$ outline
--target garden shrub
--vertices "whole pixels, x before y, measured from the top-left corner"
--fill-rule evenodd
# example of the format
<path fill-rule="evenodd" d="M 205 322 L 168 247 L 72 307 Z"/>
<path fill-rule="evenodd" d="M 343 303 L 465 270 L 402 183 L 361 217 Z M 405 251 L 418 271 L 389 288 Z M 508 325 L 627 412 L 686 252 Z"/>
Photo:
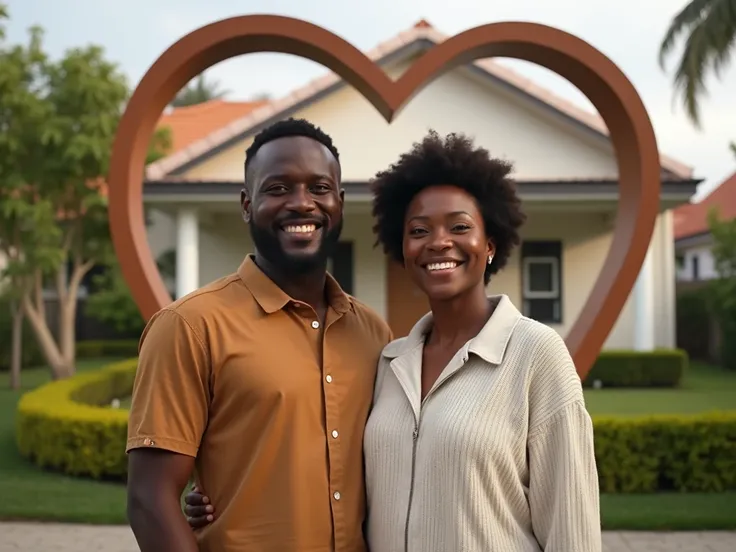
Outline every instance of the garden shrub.
<path fill-rule="evenodd" d="M 137 364 L 137 358 L 116 363 L 95 371 L 80 373 L 70 378 L 49 383 L 23 395 L 18 405 L 16 428 L 16 441 L 21 454 L 40 467 L 54 469 L 70 475 L 85 476 L 96 478 L 123 478 L 127 470 L 125 447 L 127 432 L 128 411 L 124 409 L 115 409 L 103 406 L 114 398 L 128 396 L 132 390 Z"/>
<path fill-rule="evenodd" d="M 101 358 L 109 357 L 112 358 L 123 358 L 134 357 L 138 355 L 138 350 L 139 340 L 111 340 L 89 341 L 79 341 L 76 345 L 76 354 L 78 359 Z"/>
<path fill-rule="evenodd" d="M 663 491 L 696 492 L 721 492 L 736 489 L 736 412 L 718 412 L 709 414 L 685 416 L 653 416 L 642 418 L 594 418 L 596 456 L 602 493 L 645 493 Z"/>
<path fill-rule="evenodd" d="M 688 363 L 688 356 L 686 352 L 678 349 L 662 349 L 651 351 L 630 351 L 626 350 L 616 351 L 610 350 L 601 352 L 593 367 L 582 384 L 588 387 L 592 386 L 597 379 L 604 387 L 627 387 L 642 388 L 665 387 L 679 387 Z"/>

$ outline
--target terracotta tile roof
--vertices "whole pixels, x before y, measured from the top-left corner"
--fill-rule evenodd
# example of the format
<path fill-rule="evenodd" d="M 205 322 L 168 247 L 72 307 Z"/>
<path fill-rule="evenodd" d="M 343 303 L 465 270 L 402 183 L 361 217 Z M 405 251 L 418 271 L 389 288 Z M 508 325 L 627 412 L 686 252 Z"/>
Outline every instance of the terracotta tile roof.
<path fill-rule="evenodd" d="M 680 206 L 673 211 L 674 234 L 675 240 L 707 232 L 708 228 L 707 218 L 709 210 L 713 207 L 717 207 L 720 217 L 727 219 L 736 219 L 736 171 L 708 195 L 699 202 Z"/>
<path fill-rule="evenodd" d="M 156 127 L 168 126 L 171 130 L 173 142 L 171 154 L 181 151 L 195 142 L 226 126 L 234 120 L 241 118 L 252 111 L 268 103 L 267 101 L 240 102 L 232 102 L 218 99 L 195 105 L 175 108 L 163 114 Z"/>
<path fill-rule="evenodd" d="M 150 180 L 161 179 L 171 172 L 230 139 L 246 133 L 249 129 L 315 95 L 341 80 L 339 76 L 331 72 L 312 81 L 288 95 L 260 106 L 235 119 L 208 135 L 204 135 L 187 146 L 148 166 L 146 172 L 146 178 Z M 596 113 L 586 111 L 570 102 L 535 84 L 530 80 L 490 59 L 474 61 L 475 66 L 523 91 L 598 132 L 607 136 L 608 130 L 602 118 Z M 420 20 L 417 24 L 365 53 L 370 59 L 377 61 L 402 47 L 420 40 L 428 40 L 436 44 L 445 41 L 448 37 L 435 29 L 425 20 Z M 664 155 L 660 155 L 663 168 L 671 172 L 679 178 L 688 179 L 692 177 L 693 172 L 692 168 Z"/>

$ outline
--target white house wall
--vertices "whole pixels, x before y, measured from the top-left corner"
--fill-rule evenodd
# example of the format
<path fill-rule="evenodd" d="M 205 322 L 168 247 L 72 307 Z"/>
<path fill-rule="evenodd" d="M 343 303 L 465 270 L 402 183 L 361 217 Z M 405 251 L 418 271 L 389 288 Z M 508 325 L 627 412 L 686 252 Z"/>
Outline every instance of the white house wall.
<path fill-rule="evenodd" d="M 475 137 L 478 144 L 488 148 L 493 155 L 510 159 L 516 166 L 515 178 L 534 179 L 615 177 L 617 170 L 612 148 L 605 140 L 597 138 L 573 125 L 556 120 L 546 112 L 525 102 L 496 86 L 484 83 L 462 71 L 456 70 L 440 78 L 417 95 L 390 126 L 367 101 L 351 87 L 342 88 L 292 115 L 304 117 L 320 126 L 333 137 L 340 152 L 344 180 L 365 180 L 394 161 L 432 127 L 442 134 L 461 131 Z M 250 137 L 191 168 L 182 175 L 194 179 L 216 179 L 241 180 L 245 150 L 252 141 Z M 395 75 L 409 65 L 403 64 L 388 72 Z"/>
<path fill-rule="evenodd" d="M 691 247 L 678 249 L 678 253 L 682 260 L 682 264 L 677 269 L 677 279 L 681 281 L 710 280 L 718 276 L 715 262 L 710 245 L 699 245 Z M 698 270 L 697 278 L 695 278 L 694 269 L 695 259 L 697 258 Z"/>

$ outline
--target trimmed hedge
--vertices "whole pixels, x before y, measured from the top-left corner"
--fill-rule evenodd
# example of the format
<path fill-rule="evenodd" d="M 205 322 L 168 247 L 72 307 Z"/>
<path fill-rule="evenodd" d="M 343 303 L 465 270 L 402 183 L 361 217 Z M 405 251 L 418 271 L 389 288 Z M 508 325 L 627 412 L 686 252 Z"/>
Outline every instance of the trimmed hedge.
<path fill-rule="evenodd" d="M 653 416 L 642 418 L 594 418 L 595 444 L 601 491 L 608 493 L 645 493 L 661 491 L 698 492 L 719 492 L 736 489 L 736 412 L 730 411 L 688 416 Z"/>
<path fill-rule="evenodd" d="M 689 361 L 688 355 L 685 351 L 677 349 L 662 349 L 649 352 L 624 350 L 618 351 L 609 350 L 601 352 L 596 362 L 583 383 L 586 387 L 592 386 L 597 379 L 604 387 L 620 387 L 641 388 L 664 387 L 679 387 Z"/>
<path fill-rule="evenodd" d="M 717 492 L 736 489 L 736 411 L 686 416 L 655 416 L 636 418 L 594 417 L 595 445 L 601 491 L 608 493 L 647 493 L 660 491 Z M 23 396 L 18 406 L 17 427 L 17 443 L 22 454 L 41 467 L 52 468 L 71 475 L 124 478 L 127 470 L 126 449 L 128 410 L 103 407 L 113 398 L 125 396 L 132 390 L 137 363 L 135 359 L 117 363 L 97 371 L 78 374 L 71 378 L 50 383 Z"/>
<path fill-rule="evenodd" d="M 76 345 L 76 352 L 77 358 L 83 359 L 96 358 L 120 358 L 137 357 L 139 342 L 138 340 L 105 340 L 103 341 L 79 341 Z"/>
<path fill-rule="evenodd" d="M 127 431 L 128 411 L 124 409 L 115 409 L 104 406 L 114 398 L 129 395 L 132 389 L 137 365 L 137 358 L 113 364 L 99 370 L 77 374 L 70 378 L 49 383 L 23 395 L 18 404 L 16 428 L 16 442 L 21 454 L 40 467 L 54 469 L 70 475 L 87 476 L 95 478 L 123 478 L 127 472 L 125 449 Z"/>

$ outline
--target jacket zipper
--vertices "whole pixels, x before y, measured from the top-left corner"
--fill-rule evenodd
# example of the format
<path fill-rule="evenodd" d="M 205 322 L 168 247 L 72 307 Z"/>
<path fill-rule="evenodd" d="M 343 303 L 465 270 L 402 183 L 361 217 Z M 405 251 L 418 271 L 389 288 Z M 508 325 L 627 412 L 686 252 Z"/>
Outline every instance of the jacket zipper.
<path fill-rule="evenodd" d="M 411 481 L 409 499 L 407 511 L 405 530 L 405 543 L 404 552 L 409 552 L 409 530 L 410 516 L 414 492 L 415 469 L 417 444 L 424 404 L 437 388 L 443 384 L 453 376 L 449 376 L 434 386 L 427 394 L 421 402 L 419 417 L 415 425 L 413 432 Z M 463 365 L 468 361 L 467 355 L 462 358 Z"/>
<path fill-rule="evenodd" d="M 405 531 L 405 552 L 409 552 L 409 530 L 410 516 L 414 491 L 415 468 L 417 444 L 419 432 L 419 428 L 421 421 L 421 413 L 413 431 L 412 441 L 412 464 L 410 486 L 409 502 L 408 503 L 406 520 Z"/>

